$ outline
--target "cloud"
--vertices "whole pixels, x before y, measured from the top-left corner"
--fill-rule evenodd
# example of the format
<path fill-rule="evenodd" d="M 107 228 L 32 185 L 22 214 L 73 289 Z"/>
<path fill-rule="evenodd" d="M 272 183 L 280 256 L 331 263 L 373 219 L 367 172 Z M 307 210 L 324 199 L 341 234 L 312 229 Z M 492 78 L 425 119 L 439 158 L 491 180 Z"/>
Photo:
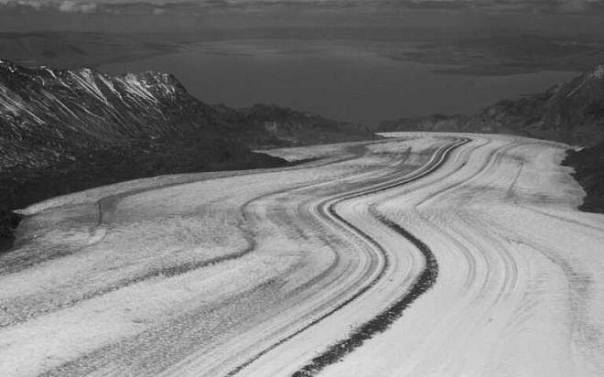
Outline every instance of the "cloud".
<path fill-rule="evenodd" d="M 93 2 L 86 2 L 74 0 L 52 1 L 54 0 L 0 0 L 0 5 L 10 9 L 31 9 L 39 11 L 40 10 L 53 10 L 68 13 L 95 13 L 99 8 L 98 4 L 102 4 L 102 0 L 97 3 Z"/>
<path fill-rule="evenodd" d="M 32 8 L 38 10 L 47 5 L 46 2 L 37 0 L 8 0 L 6 1 L 0 0 L 0 5 L 4 6 L 11 9 L 24 7 L 27 8 Z"/>
<path fill-rule="evenodd" d="M 576 12 L 581 12 L 589 10 L 594 6 L 598 5 L 602 5 L 602 1 L 598 0 L 567 0 L 565 1 L 560 1 L 559 5 L 559 9 L 563 11 Z"/>
<path fill-rule="evenodd" d="M 560 11 L 561 12 L 582 12 L 604 7 L 604 0 L 400 0 L 398 4 L 404 7 L 423 9 L 464 9 L 471 8 L 491 10 L 516 10 L 520 11 L 525 10 Z"/>
<path fill-rule="evenodd" d="M 179 9 L 184 5 L 187 9 L 200 8 L 254 6 L 259 8 L 275 6 L 287 6 L 291 5 L 312 7 L 318 5 L 338 7 L 343 5 L 350 6 L 376 5 L 385 4 L 394 7 L 417 9 L 480 9 L 496 11 L 537 11 L 567 13 L 577 13 L 593 11 L 604 11 L 604 0 L 0 0 L 0 11 L 3 6 L 10 8 L 25 8 L 37 10 L 52 10 L 67 13 L 82 13 L 109 12 L 113 13 L 144 12 L 159 15 L 171 9 Z"/>
<path fill-rule="evenodd" d="M 57 9 L 62 12 L 71 13 L 94 13 L 97 9 L 97 5 L 94 3 L 84 3 L 78 2 L 71 0 L 66 0 L 59 4 Z"/>

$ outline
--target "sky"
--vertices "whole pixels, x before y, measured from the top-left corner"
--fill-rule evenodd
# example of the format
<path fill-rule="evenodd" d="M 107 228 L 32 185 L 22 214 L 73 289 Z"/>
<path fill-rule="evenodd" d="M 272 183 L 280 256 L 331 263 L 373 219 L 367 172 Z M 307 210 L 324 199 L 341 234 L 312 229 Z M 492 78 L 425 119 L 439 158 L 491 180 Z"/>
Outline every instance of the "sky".
<path fill-rule="evenodd" d="M 577 13 L 598 11 L 602 10 L 604 0 L 401 0 L 397 1 L 381 0 L 0 0 L 0 9 L 6 10 L 27 9 L 42 11 L 52 11 L 68 13 L 81 13 L 85 14 L 102 12 L 111 13 L 133 13 L 140 12 L 161 15 L 168 12 L 196 9 L 201 10 L 211 8 L 244 8 L 253 9 L 279 6 L 294 7 L 307 6 L 332 8 L 345 7 L 377 7 L 384 6 L 414 9 L 449 9 L 479 9 L 493 11 L 519 11 L 542 12 Z"/>
<path fill-rule="evenodd" d="M 115 74 L 153 70 L 175 74 L 190 92 L 204 101 L 242 107 L 260 102 L 277 104 L 341 119 L 374 123 L 386 119 L 435 113 L 473 112 L 495 101 L 538 92 L 604 62 L 604 0 L 215 0 L 0 0 L 0 57 L 27 66 L 43 65 L 76 69 L 84 66 Z"/>

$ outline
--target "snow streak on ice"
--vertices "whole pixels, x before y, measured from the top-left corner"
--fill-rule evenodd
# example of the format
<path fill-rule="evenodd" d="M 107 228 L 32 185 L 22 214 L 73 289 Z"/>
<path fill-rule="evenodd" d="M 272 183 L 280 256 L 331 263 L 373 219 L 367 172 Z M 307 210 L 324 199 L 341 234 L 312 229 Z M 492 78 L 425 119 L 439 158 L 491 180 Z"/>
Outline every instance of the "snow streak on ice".
<path fill-rule="evenodd" d="M 3 376 L 276 376 L 307 375 L 334 376 L 477 376 L 601 376 L 604 366 L 604 216 L 576 211 L 583 192 L 560 164 L 566 145 L 508 136 L 408 133 L 377 142 L 276 150 L 269 153 L 293 160 L 310 158 L 312 162 L 284 169 L 193 174 L 137 180 L 52 199 L 26 209 L 17 249 L 0 256 L 0 370 Z M 131 94 L 145 98 L 145 87 L 136 87 Z M 83 71 L 80 85 L 92 85 Z"/>

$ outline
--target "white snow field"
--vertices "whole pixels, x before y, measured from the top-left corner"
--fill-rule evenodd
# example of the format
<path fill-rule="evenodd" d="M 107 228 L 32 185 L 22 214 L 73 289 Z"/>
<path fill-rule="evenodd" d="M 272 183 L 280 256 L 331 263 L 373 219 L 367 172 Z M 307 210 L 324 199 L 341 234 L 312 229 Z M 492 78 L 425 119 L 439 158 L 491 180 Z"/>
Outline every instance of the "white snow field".
<path fill-rule="evenodd" d="M 604 375 L 604 216 L 577 211 L 583 192 L 570 175 L 571 169 L 560 166 L 567 145 L 526 138 L 488 135 L 399 133 L 380 141 L 268 151 L 277 157 L 309 161 L 289 168 L 167 176 L 121 183 L 53 199 L 22 210 L 28 215 L 20 227 L 16 249 L 0 256 L 0 376 L 110 376 L 219 377 L 225 376 L 436 377 L 579 377 Z"/>

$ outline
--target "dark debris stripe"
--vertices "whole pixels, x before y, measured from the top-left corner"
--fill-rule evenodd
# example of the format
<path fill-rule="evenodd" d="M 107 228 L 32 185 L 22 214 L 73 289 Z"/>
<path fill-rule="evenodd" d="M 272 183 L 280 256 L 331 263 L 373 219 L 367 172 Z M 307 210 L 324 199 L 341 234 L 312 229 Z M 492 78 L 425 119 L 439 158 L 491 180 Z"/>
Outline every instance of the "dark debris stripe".
<path fill-rule="evenodd" d="M 90 291 L 66 301 L 45 310 L 25 315 L 18 314 L 13 316 L 10 323 L 0 324 L 0 329 L 18 324 L 38 317 L 44 315 L 71 307 L 82 302 L 114 292 L 118 290 L 144 281 L 159 277 L 164 278 L 169 278 L 187 273 L 192 271 L 210 267 L 218 264 L 239 259 L 253 252 L 257 249 L 257 243 L 252 231 L 248 230 L 245 225 L 250 223 L 248 210 L 249 206 L 255 202 L 271 196 L 280 194 L 306 187 L 306 184 L 301 184 L 291 188 L 283 189 L 263 194 L 249 200 L 242 205 L 241 210 L 242 219 L 238 221 L 237 228 L 242 232 L 243 238 L 247 241 L 247 246 L 239 251 L 232 253 L 202 260 L 185 262 L 172 266 L 152 268 L 144 273 L 139 275 L 118 280 L 99 289 Z M 4 308 L 0 304 L 0 309 Z M 9 311 L 5 307 L 4 311 Z M 36 296 L 32 296 L 34 300 Z"/>
<path fill-rule="evenodd" d="M 310 159 L 291 162 L 288 166 L 277 168 L 265 168 L 229 171 L 218 172 L 217 178 L 227 178 L 235 176 L 245 176 L 255 174 L 298 170 L 307 168 L 306 163 L 317 161 L 312 167 L 321 167 L 353 160 L 365 153 L 368 144 L 379 144 L 389 142 L 385 140 L 377 142 L 373 141 L 363 142 L 347 147 L 346 151 L 352 155 L 346 157 L 331 159 Z M 97 210 L 97 219 L 95 225 L 91 227 L 91 231 L 98 227 L 107 225 L 106 213 L 107 207 L 111 213 L 112 208 L 123 198 L 154 190 L 207 181 L 215 178 L 197 178 L 198 174 L 208 174 L 212 172 L 195 172 L 191 173 L 175 174 L 186 177 L 181 181 L 164 183 L 152 187 L 136 189 L 118 194 L 110 195 L 103 197 L 96 202 Z M 37 264 L 65 257 L 80 252 L 87 247 L 83 247 L 73 250 L 61 249 L 55 252 L 38 255 L 26 254 L 20 257 L 9 260 L 3 259 L 0 266 L 0 276 L 16 273 L 31 267 Z M 18 251 L 11 242 L 11 249 L 3 250 L 0 244 L 0 255 L 4 252 L 7 254 Z M 113 287 L 98 293 L 103 294 L 118 289 Z M 216 259 L 208 264 L 214 264 L 221 261 Z M 200 266 L 190 266 L 190 270 Z M 93 295 L 82 299 L 86 299 L 98 295 Z M 124 182 L 114 182 L 118 184 Z"/>
<path fill-rule="evenodd" d="M 244 363 L 231 370 L 226 376 L 231 377 L 235 375 L 258 359 L 272 350 L 310 328 L 344 307 L 365 293 L 369 289 L 376 284 L 378 280 L 382 277 L 385 272 L 385 268 L 381 270 L 377 277 L 346 300 L 328 312 L 312 321 L 305 326 L 286 337 L 283 338 L 269 347 L 258 353 Z M 336 213 L 334 208 L 334 206 L 341 201 L 339 200 L 327 206 L 327 210 L 320 208 L 319 210 L 322 214 L 326 211 L 332 216 L 342 222 L 367 242 L 376 248 L 381 249 L 379 245 L 374 239 L 360 231 L 360 230 Z M 322 204 L 323 208 L 328 203 L 326 202 Z M 384 267 L 387 267 L 387 259 Z"/>
<path fill-rule="evenodd" d="M 311 360 L 311 362 L 293 374 L 293 377 L 313 376 L 325 367 L 339 360 L 345 355 L 351 352 L 375 334 L 386 330 L 392 322 L 401 316 L 405 308 L 434 284 L 438 273 L 438 265 L 434 256 L 426 245 L 397 224 L 385 218 L 378 215 L 377 218 L 388 227 L 402 235 L 419 248 L 426 260 L 426 266 L 409 292 L 387 310 L 360 327 L 347 338 L 329 347 L 325 352 Z M 327 205 L 327 212 L 383 254 L 387 255 L 385 251 L 376 241 L 339 215 L 335 210 L 335 206 L 343 201 L 373 194 L 393 188 L 419 179 L 431 173 L 447 161 L 449 154 L 454 150 L 470 141 L 466 138 L 461 138 L 456 142 L 438 151 L 439 155 L 427 169 L 422 169 L 395 182 L 388 182 L 368 190 L 352 194 L 348 193 L 336 199 L 330 199 L 322 203 L 319 207 L 320 213 L 324 213 Z M 305 326 L 258 353 L 229 372 L 226 377 L 234 376 L 264 355 L 335 313 L 361 296 L 378 282 L 385 272 L 388 265 L 388 258 L 381 271 L 373 280 L 335 308 L 314 320 Z"/>
<path fill-rule="evenodd" d="M 433 286 L 436 281 L 438 274 L 438 264 L 436 258 L 427 245 L 400 226 L 392 221 L 381 216 L 376 216 L 382 223 L 408 240 L 416 247 L 420 250 L 426 261 L 426 266 L 413 285 L 410 291 L 386 310 L 375 317 L 358 328 L 346 339 L 332 345 L 324 352 L 320 355 L 314 358 L 307 364 L 292 375 L 292 377 L 307 377 L 314 376 L 327 366 L 341 360 L 346 355 L 362 345 L 367 340 L 373 337 L 375 334 L 383 332 L 389 328 L 393 322 L 401 317 L 405 309 L 411 305 L 414 301 Z"/>

